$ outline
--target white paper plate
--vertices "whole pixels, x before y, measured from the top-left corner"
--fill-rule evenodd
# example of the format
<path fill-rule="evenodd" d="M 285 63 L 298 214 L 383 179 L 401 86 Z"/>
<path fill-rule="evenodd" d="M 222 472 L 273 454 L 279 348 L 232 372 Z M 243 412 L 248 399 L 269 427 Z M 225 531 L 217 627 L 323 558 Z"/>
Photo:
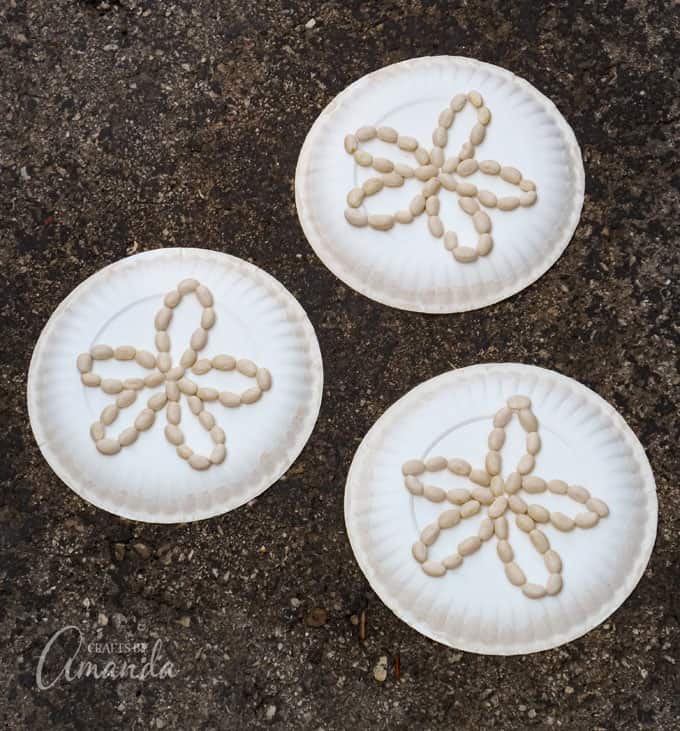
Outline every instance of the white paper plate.
<path fill-rule="evenodd" d="M 372 427 L 357 450 L 348 476 L 345 498 L 345 522 L 357 561 L 376 593 L 394 613 L 424 635 L 450 646 L 478 653 L 506 655 L 546 650 L 577 638 L 606 619 L 630 595 L 646 568 L 656 535 L 657 503 L 655 482 L 642 446 L 619 414 L 599 396 L 572 379 L 544 369 L 516 364 L 476 365 L 446 373 L 417 386 L 395 404 Z M 530 396 L 543 442 L 533 474 L 582 485 L 607 503 L 611 513 L 592 529 L 561 533 L 549 525 L 545 530 L 553 547 L 562 556 L 564 587 L 558 595 L 532 601 L 506 580 L 493 538 L 458 568 L 437 579 L 426 575 L 410 553 L 423 528 L 447 508 L 411 495 L 404 486 L 400 467 L 409 458 L 425 459 L 436 454 L 467 459 L 474 466 L 483 466 L 492 416 L 513 393 Z M 547 574 L 540 556 L 510 519 L 510 542 L 530 582 L 543 583 Z M 431 558 L 442 558 L 454 551 L 458 542 L 474 532 L 485 515 L 486 510 L 442 534 L 430 548 Z M 504 477 L 523 451 L 524 433 L 515 418 L 507 428 L 507 442 L 502 452 Z M 574 516 L 579 507 L 565 496 L 543 493 L 526 500 Z M 427 474 L 425 482 L 445 488 L 470 487 L 468 479 L 446 472 Z"/>
<path fill-rule="evenodd" d="M 202 249 L 170 248 L 139 254 L 110 265 L 83 282 L 59 306 L 43 330 L 33 354 L 28 377 L 28 402 L 31 425 L 40 449 L 54 471 L 76 493 L 98 507 L 133 520 L 162 523 L 186 522 L 210 517 L 232 510 L 258 495 L 277 480 L 295 460 L 312 432 L 320 408 L 323 380 L 322 361 L 314 330 L 301 306 L 281 284 L 259 268 L 232 256 Z M 251 359 L 272 372 L 273 386 L 257 403 L 230 410 L 217 402 L 208 406 L 225 433 L 228 453 L 225 462 L 200 473 L 181 460 L 164 437 L 165 412 L 159 412 L 152 430 L 142 433 L 136 442 L 112 457 L 99 454 L 89 434 L 90 425 L 115 397 L 82 385 L 75 358 L 98 342 L 117 346 L 127 344 L 154 352 L 154 316 L 166 293 L 191 276 L 212 289 L 217 315 L 203 358 L 223 353 Z M 176 364 L 200 318 L 201 308 L 193 296 L 188 296 L 177 308 L 169 329 L 173 360 Z M 239 373 L 213 371 L 201 376 L 191 376 L 199 385 L 239 391 L 254 384 Z M 187 407 L 182 396 L 182 428 L 195 450 L 210 454 L 211 440 Z M 149 374 L 134 362 L 98 361 L 93 369 L 105 377 L 128 378 Z M 109 428 L 114 437 L 131 424 L 152 392 L 146 388 Z"/>
<path fill-rule="evenodd" d="M 506 70 L 468 58 L 443 56 L 412 59 L 367 74 L 338 95 L 317 118 L 303 145 L 296 171 L 296 199 L 298 214 L 307 239 L 323 262 L 346 284 L 370 298 L 398 308 L 433 313 L 458 312 L 487 306 L 522 290 L 546 272 L 566 248 L 578 223 L 584 195 L 584 173 L 580 150 L 570 127 L 552 102 L 524 80 Z M 538 200 L 534 206 L 507 212 L 490 209 L 494 247 L 489 255 L 467 264 L 456 262 L 441 241 L 430 235 L 424 213 L 409 224 L 399 224 L 387 232 L 351 226 L 344 218 L 347 192 L 369 177 L 379 176 L 373 169 L 358 166 L 343 147 L 344 136 L 364 125 L 393 126 L 400 134 L 414 136 L 429 150 L 432 146 L 432 135 L 439 115 L 454 95 L 474 89 L 479 90 L 492 114 L 485 139 L 477 148 L 475 158 L 498 160 L 501 164 L 515 167 L 537 184 Z M 412 178 L 401 188 L 386 188 L 364 201 L 366 213 L 390 213 L 404 208 L 423 185 Z M 461 244 L 475 244 L 477 239 L 470 218 L 459 209 L 456 192 L 441 191 L 440 198 L 445 229 L 457 232 Z M 457 154 L 476 120 L 474 108 L 468 102 L 450 128 L 446 156 Z M 401 151 L 394 144 L 373 140 L 360 146 L 375 155 L 415 166 L 414 154 Z M 478 172 L 465 180 L 501 195 L 516 195 L 517 187 Z"/>

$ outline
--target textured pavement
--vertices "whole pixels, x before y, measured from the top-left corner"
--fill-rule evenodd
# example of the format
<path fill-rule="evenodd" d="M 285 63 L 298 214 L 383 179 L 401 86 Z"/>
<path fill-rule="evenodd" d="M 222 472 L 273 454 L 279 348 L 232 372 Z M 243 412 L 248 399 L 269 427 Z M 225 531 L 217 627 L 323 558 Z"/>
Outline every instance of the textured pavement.
<path fill-rule="evenodd" d="M 680 653 L 678 438 L 679 382 L 677 366 L 678 261 L 678 18 L 669 2 L 494 2 L 490 3 L 149 1 L 5 0 L 0 5 L 0 316 L 2 323 L 2 458 L 0 462 L 0 726 L 12 729 L 470 728 L 673 729 L 680 725 L 678 684 Z M 646 574 L 622 608 L 590 634 L 552 652 L 503 659 L 459 653 L 425 639 L 393 616 L 372 593 L 352 556 L 343 525 L 343 487 L 352 455 L 365 432 L 391 403 L 421 381 L 454 367 L 493 361 L 518 361 L 552 368 L 580 380 L 614 405 L 638 435 L 650 458 L 660 494 L 658 541 Z M 126 254 L 167 246 L 207 247 L 236 254 L 268 270 L 300 299 L 317 331 L 325 361 L 326 383 L 319 423 L 306 449 L 286 477 L 246 508 L 200 524 L 165 527 L 129 523 L 92 508 L 67 489 L 52 473 L 32 439 L 26 411 L 25 380 L 32 348 L 54 307 L 83 279 Z M 409 57 L 450 52 L 502 65 L 526 78 L 554 101 L 573 127 L 584 154 L 588 187 L 582 218 L 572 242 L 556 265 L 531 288 L 491 308 L 454 316 L 430 317 L 381 307 L 348 289 L 321 265 L 301 234 L 292 189 L 296 158 L 307 130 L 323 107 L 345 86 L 369 71 Z M 174 678 L 138 680 L 75 679 L 40 692 L 35 667 L 49 636 L 66 625 L 78 626 L 87 642 L 155 642 L 180 673 Z M 381 657 L 387 657 L 387 679 L 378 683 L 373 672 Z M 95 657 L 135 660 L 135 648 Z M 355 354 L 370 351 L 358 369 Z"/>

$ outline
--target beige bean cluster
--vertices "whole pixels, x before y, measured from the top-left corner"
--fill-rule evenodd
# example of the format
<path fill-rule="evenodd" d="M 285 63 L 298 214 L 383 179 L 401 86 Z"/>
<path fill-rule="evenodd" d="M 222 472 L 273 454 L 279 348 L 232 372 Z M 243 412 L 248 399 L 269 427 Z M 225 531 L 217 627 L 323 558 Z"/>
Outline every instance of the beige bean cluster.
<path fill-rule="evenodd" d="M 207 344 L 209 331 L 216 321 L 213 297 L 209 289 L 194 279 L 186 279 L 165 296 L 163 306 L 156 314 L 154 321 L 156 354 L 127 345 L 114 348 L 104 344 L 94 345 L 89 352 L 80 354 L 76 361 L 84 386 L 100 388 L 104 393 L 115 396 L 115 401 L 104 408 L 98 420 L 91 425 L 90 434 L 100 453 L 113 456 L 136 441 L 140 433 L 149 430 L 154 424 L 157 412 L 166 409 L 165 437 L 176 449 L 176 453 L 196 470 L 205 470 L 224 461 L 226 457 L 225 433 L 204 405 L 209 402 L 218 402 L 227 407 L 232 408 L 255 403 L 272 385 L 271 373 L 266 369 L 258 367 L 253 361 L 224 354 L 208 358 L 198 358 Z M 190 342 L 177 365 L 173 365 L 170 354 L 171 342 L 168 332 L 174 310 L 185 296 L 193 293 L 203 308 L 199 327 L 191 335 Z M 214 445 L 211 454 L 207 456 L 196 453 L 187 445 L 180 424 L 182 415 L 180 399 L 183 394 L 186 398 L 189 408 L 209 434 Z M 255 380 L 255 385 L 239 394 L 200 386 L 188 376 L 189 371 L 197 376 L 205 374 L 214 369 L 220 371 L 236 371 Z M 163 385 L 165 389 L 151 396 L 131 427 L 125 429 L 116 437 L 107 437 L 106 430 L 117 418 L 120 411 L 132 405 L 144 388 L 156 388 Z M 149 373 L 142 377 L 125 379 L 103 378 L 93 371 L 94 362 L 109 360 L 134 361 Z"/>
<path fill-rule="evenodd" d="M 432 137 L 433 147 L 428 150 L 413 137 L 403 136 L 391 127 L 364 126 L 344 138 L 344 146 L 347 153 L 352 155 L 358 165 L 372 168 L 381 175 L 367 179 L 360 187 L 353 188 L 348 194 L 345 218 L 351 224 L 358 227 L 368 226 L 376 230 L 387 231 L 397 223 L 408 224 L 424 212 L 427 216 L 429 232 L 436 238 L 443 238 L 445 247 L 460 262 L 469 263 L 489 254 L 493 248 L 492 223 L 488 214 L 482 208 L 508 211 L 533 205 L 537 201 L 536 183 L 524 178 L 518 169 L 491 160 L 477 161 L 475 157 L 476 147 L 483 142 L 492 116 L 478 91 L 471 91 L 467 94 L 457 94 L 440 114 Z M 366 198 L 378 194 L 384 187 L 401 187 L 407 178 L 414 178 L 423 183 L 422 191 L 412 199 L 407 209 L 397 211 L 393 214 L 367 214 L 361 207 Z M 475 246 L 459 245 L 457 233 L 446 229 L 440 217 L 439 193 L 442 189 L 457 193 L 460 208 L 471 217 L 478 239 Z M 449 132 L 457 114 L 469 103 L 476 109 L 477 121 L 457 155 L 446 159 L 445 153 Z M 360 144 L 376 138 L 390 144 L 396 144 L 401 150 L 412 152 L 418 165 L 414 167 L 393 162 L 386 158 L 374 156 L 360 148 Z M 493 192 L 478 188 L 466 179 L 478 171 L 490 176 L 496 176 L 518 187 L 520 192 L 517 196 L 497 197 Z"/>
<path fill-rule="evenodd" d="M 478 550 L 484 542 L 495 536 L 497 540 L 497 553 L 504 565 L 506 577 L 530 599 L 555 595 L 562 590 L 562 559 L 552 548 L 543 528 L 549 524 L 561 531 L 569 531 L 576 527 L 585 529 L 593 527 L 609 514 L 608 506 L 600 499 L 594 497 L 582 486 L 570 485 L 559 479 L 547 481 L 532 474 L 535 458 L 541 446 L 537 420 L 528 397 L 516 394 L 494 415 L 493 428 L 488 437 L 488 450 L 483 468 L 474 468 L 465 459 L 436 456 L 425 461 L 414 459 L 403 463 L 402 470 L 406 487 L 413 496 L 422 496 L 434 503 L 451 503 L 455 505 L 440 514 L 437 521 L 425 527 L 411 552 L 428 576 L 439 577 L 461 565 L 466 557 Z M 542 555 L 549 575 L 545 585 L 528 582 L 524 572 L 515 560 L 513 549 L 508 540 L 509 532 L 508 517 L 514 513 L 516 526 L 528 535 L 533 546 Z M 463 520 L 479 513 L 483 505 L 487 512 L 476 534 L 461 541 L 454 553 L 440 561 L 428 559 L 428 551 L 444 529 L 453 528 Z M 501 451 L 505 441 L 505 428 L 513 416 L 517 417 L 526 434 L 526 451 L 513 471 L 504 479 L 501 475 L 502 466 Z M 547 491 L 568 497 L 587 508 L 572 518 L 561 512 L 552 512 L 537 503 L 527 503 L 519 493 L 521 489 L 529 496 Z M 475 486 L 469 489 L 458 488 L 446 491 L 437 486 L 424 484 L 422 477 L 426 472 L 439 472 L 446 470 L 466 478 Z"/>

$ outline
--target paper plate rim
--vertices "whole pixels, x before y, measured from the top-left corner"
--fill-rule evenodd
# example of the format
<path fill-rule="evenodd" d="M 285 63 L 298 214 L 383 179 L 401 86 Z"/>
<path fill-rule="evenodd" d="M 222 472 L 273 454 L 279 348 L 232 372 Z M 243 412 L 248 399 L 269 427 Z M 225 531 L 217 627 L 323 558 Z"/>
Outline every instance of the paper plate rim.
<path fill-rule="evenodd" d="M 387 607 L 400 619 L 424 636 L 452 648 L 478 654 L 504 656 L 526 654 L 550 650 L 581 637 L 599 625 L 615 612 L 631 594 L 643 576 L 650 559 L 656 538 L 658 525 L 658 501 L 655 478 L 643 447 L 636 435 L 616 409 L 597 393 L 575 379 L 553 370 L 521 363 L 490 363 L 473 365 L 445 372 L 422 383 L 410 390 L 390 406 L 374 423 L 359 444 L 351 463 L 345 487 L 344 512 L 346 530 L 355 559 L 374 592 Z M 649 518 L 645 527 L 645 540 L 638 551 L 636 560 L 625 580 L 596 614 L 588 615 L 583 622 L 570 631 L 554 633 L 549 640 L 542 639 L 520 644 L 509 642 L 492 642 L 454 641 L 444 633 L 430 629 L 426 623 L 410 615 L 408 611 L 387 598 L 386 593 L 376 580 L 376 576 L 361 547 L 357 529 L 353 528 L 351 520 L 351 495 L 353 475 L 357 473 L 371 434 L 381 421 L 402 407 L 405 400 L 435 387 L 440 382 L 461 378 L 475 372 L 504 371 L 510 373 L 519 371 L 537 372 L 568 384 L 582 393 L 613 419 L 613 427 L 630 441 L 634 458 L 640 463 L 644 491 Z"/>
<path fill-rule="evenodd" d="M 525 79 L 502 67 L 465 56 L 447 55 L 415 57 L 382 67 L 359 78 L 344 89 L 331 100 L 317 117 L 305 138 L 298 159 L 295 176 L 295 200 L 298 217 L 307 241 L 325 266 L 338 278 L 348 286 L 368 298 L 381 304 L 403 310 L 431 314 L 449 314 L 475 310 L 490 306 L 510 297 L 530 286 L 548 271 L 562 255 L 569 244 L 579 223 L 585 197 L 585 172 L 581 150 L 573 130 L 554 102 Z M 458 301 L 441 303 L 432 302 L 424 303 L 397 296 L 373 292 L 370 284 L 365 282 L 333 254 L 334 242 L 323 235 L 315 224 L 314 218 L 305 202 L 303 192 L 303 180 L 307 174 L 314 140 L 323 121 L 360 86 L 380 76 L 400 68 L 410 68 L 425 62 L 450 63 L 487 68 L 522 87 L 556 122 L 563 135 L 571 164 L 570 171 L 574 178 L 574 194 L 571 200 L 571 212 L 555 239 L 556 244 L 546 258 L 539 260 L 525 276 L 501 288 L 497 292 L 465 302 Z"/>
<path fill-rule="evenodd" d="M 190 247 L 168 247 L 138 253 L 118 260 L 99 269 L 77 285 L 58 305 L 43 327 L 32 352 L 27 378 L 26 394 L 30 426 L 35 440 L 42 455 L 52 470 L 63 483 L 82 499 L 100 509 L 125 519 L 154 524 L 173 524 L 199 521 L 222 515 L 246 504 L 260 495 L 280 479 L 295 462 L 311 437 L 319 415 L 322 401 L 324 379 L 323 362 L 319 344 L 314 328 L 305 310 L 294 295 L 276 278 L 261 268 L 234 255 L 209 249 Z M 288 464 L 284 469 L 276 471 L 271 478 L 266 477 L 241 499 L 215 503 L 209 508 L 197 507 L 189 512 L 181 511 L 175 514 L 160 514 L 122 509 L 117 513 L 111 505 L 100 500 L 89 492 L 86 486 L 72 479 L 62 468 L 61 459 L 44 436 L 40 421 L 35 384 L 45 344 L 62 317 L 81 292 L 106 273 L 119 267 L 130 266 L 139 260 L 178 255 L 186 256 L 199 256 L 220 261 L 247 271 L 264 281 L 272 292 L 279 289 L 300 312 L 305 341 L 310 350 L 310 360 L 319 367 L 313 390 L 314 399 L 307 408 L 303 425 L 298 431 L 294 447 L 290 450 Z"/>

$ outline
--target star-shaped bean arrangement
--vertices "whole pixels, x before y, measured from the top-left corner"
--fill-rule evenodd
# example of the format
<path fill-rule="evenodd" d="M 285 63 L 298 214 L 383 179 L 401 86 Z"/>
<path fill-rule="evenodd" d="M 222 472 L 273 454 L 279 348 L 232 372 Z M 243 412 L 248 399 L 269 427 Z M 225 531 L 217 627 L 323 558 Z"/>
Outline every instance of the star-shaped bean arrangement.
<path fill-rule="evenodd" d="M 91 425 L 90 434 L 100 454 L 114 455 L 135 442 L 140 434 L 152 428 L 158 411 L 165 409 L 166 417 L 165 435 L 168 442 L 176 448 L 176 454 L 196 470 L 205 470 L 224 461 L 226 457 L 226 434 L 205 406 L 208 402 L 218 402 L 229 409 L 255 403 L 272 385 L 271 373 L 248 359 L 237 359 L 231 355 L 223 354 L 208 358 L 198 358 L 208 341 L 208 332 L 216 322 L 213 297 L 209 289 L 193 278 L 187 278 L 165 296 L 163 305 L 154 318 L 156 354 L 126 344 L 115 348 L 104 344 L 95 344 L 89 352 L 78 355 L 77 364 L 83 385 L 99 389 L 115 397 L 115 401 L 104 408 L 98 420 Z M 170 354 L 171 343 L 168 331 L 175 309 L 185 296 L 193 293 L 203 308 L 199 327 L 195 330 L 178 364 L 173 366 Z M 196 375 L 203 375 L 214 369 L 220 371 L 236 371 L 255 380 L 255 385 L 239 394 L 200 386 L 187 376 L 189 371 Z M 182 394 L 186 399 L 190 410 L 211 437 L 214 447 L 208 456 L 195 453 L 186 443 L 180 424 L 182 416 L 180 401 Z M 134 361 L 149 373 L 140 377 L 124 379 L 104 378 L 93 372 L 94 363 L 111 359 L 122 361 Z M 149 397 L 145 408 L 137 415 L 133 425 L 125 429 L 116 437 L 107 437 L 106 430 L 118 417 L 122 410 L 132 405 L 143 390 L 161 387 L 165 388 Z"/>
<path fill-rule="evenodd" d="M 493 417 L 493 428 L 488 437 L 488 450 L 483 468 L 474 468 L 465 459 L 436 456 L 425 461 L 413 459 L 403 463 L 402 470 L 406 488 L 413 496 L 422 497 L 434 503 L 450 502 L 456 505 L 441 513 L 436 521 L 424 528 L 418 541 L 413 544 L 412 555 L 428 576 L 440 577 L 462 565 L 463 561 L 494 536 L 497 540 L 497 553 L 504 566 L 505 574 L 510 583 L 521 588 L 525 596 L 535 599 L 558 594 L 563 586 L 561 556 L 551 548 L 549 540 L 542 528 L 549 524 L 561 531 L 592 528 L 609 514 L 608 506 L 581 486 L 568 484 L 560 479 L 547 480 L 531 474 L 541 445 L 537 420 L 527 396 L 514 394 Z M 528 582 L 525 573 L 514 559 L 514 552 L 508 540 L 509 530 L 507 514 L 514 514 L 517 527 L 528 534 L 532 545 L 542 556 L 549 575 L 545 585 Z M 483 505 L 488 511 L 476 534 L 463 539 L 452 554 L 442 560 L 427 559 L 429 548 L 436 542 L 442 532 L 479 513 Z M 502 462 L 501 451 L 505 441 L 505 428 L 513 416 L 517 417 L 526 434 L 526 452 L 520 459 L 515 470 L 504 479 L 501 475 Z M 528 504 L 518 493 L 522 490 L 530 496 L 548 491 L 585 505 L 586 510 L 576 514 L 573 518 L 561 512 L 549 510 L 537 503 Z M 437 486 L 424 484 L 422 480 L 424 473 L 445 471 L 467 478 L 474 486 L 469 489 L 459 488 L 447 491 Z"/>
<path fill-rule="evenodd" d="M 492 221 L 484 208 L 508 212 L 520 207 L 533 206 L 537 199 L 536 184 L 525 178 L 516 167 L 502 165 L 494 160 L 476 161 L 476 148 L 484 141 L 491 118 L 491 112 L 485 105 L 480 93 L 473 90 L 466 94 L 457 94 L 439 115 L 438 124 L 432 135 L 433 146 L 429 151 L 413 137 L 400 135 L 394 128 L 386 126 L 364 126 L 344 138 L 344 148 L 360 166 L 371 167 L 382 175 L 369 178 L 348 193 L 345 217 L 350 224 L 359 227 L 367 226 L 380 231 L 387 231 L 397 224 L 409 224 L 424 212 L 427 216 L 429 233 L 436 238 L 443 238 L 445 247 L 458 262 L 469 263 L 489 254 L 493 248 Z M 399 210 L 392 214 L 367 214 L 362 205 L 366 198 L 377 194 L 386 187 L 401 187 L 408 178 L 414 178 L 423 183 L 422 191 L 412 199 L 407 209 Z M 439 195 L 442 189 L 456 193 L 460 208 L 471 217 L 478 239 L 475 246 L 459 245 L 457 233 L 446 229 L 440 215 Z M 458 113 L 462 111 L 468 102 L 476 109 L 477 121 L 457 155 L 446 159 L 445 154 L 450 129 Z M 376 138 L 413 154 L 418 165 L 414 167 L 371 155 L 360 144 Z M 490 176 L 498 176 L 503 180 L 518 187 L 519 195 L 498 197 L 491 191 L 479 188 L 465 179 L 478 171 Z"/>

